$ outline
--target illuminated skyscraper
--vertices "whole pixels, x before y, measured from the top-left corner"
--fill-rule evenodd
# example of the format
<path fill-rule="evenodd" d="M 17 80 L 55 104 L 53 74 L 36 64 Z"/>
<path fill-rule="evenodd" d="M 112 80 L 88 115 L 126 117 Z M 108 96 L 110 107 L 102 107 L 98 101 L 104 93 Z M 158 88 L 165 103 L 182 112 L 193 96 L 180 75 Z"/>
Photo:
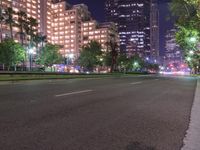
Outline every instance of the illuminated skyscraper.
<path fill-rule="evenodd" d="M 166 35 L 165 37 L 166 41 L 165 48 L 166 49 L 165 52 L 165 64 L 174 63 L 181 63 L 183 60 L 183 55 L 182 51 L 180 47 L 176 42 L 176 40 L 175 35 L 177 30 L 175 29 L 170 29 L 172 30 L 168 30 Z"/>
<path fill-rule="evenodd" d="M 151 5 L 150 20 L 151 38 L 150 36 L 151 42 L 151 55 L 152 59 L 157 59 L 159 56 L 159 40 L 160 42 L 159 37 L 159 13 L 158 4 L 158 0 L 151 0 Z"/>
<path fill-rule="evenodd" d="M 129 56 L 136 54 L 140 55 L 142 57 L 149 56 L 150 54 L 150 1 L 148 0 L 107 0 L 106 3 L 106 17 L 107 21 L 111 21 L 115 22 L 118 27 L 118 29 L 120 36 L 120 44 L 121 50 L 127 54 Z"/>

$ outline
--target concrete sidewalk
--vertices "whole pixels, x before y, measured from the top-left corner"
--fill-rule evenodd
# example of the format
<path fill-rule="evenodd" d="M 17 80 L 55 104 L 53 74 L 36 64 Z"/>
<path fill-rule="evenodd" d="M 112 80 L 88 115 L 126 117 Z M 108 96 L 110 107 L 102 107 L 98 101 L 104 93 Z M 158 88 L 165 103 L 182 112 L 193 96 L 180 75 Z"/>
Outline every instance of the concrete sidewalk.
<path fill-rule="evenodd" d="M 186 136 L 184 140 L 184 145 L 182 149 L 183 150 L 200 150 L 200 139 L 199 141 L 200 137 L 200 77 L 198 77 L 197 86 L 196 90 L 195 97 L 191 114 L 191 116 L 189 128 L 187 132 Z"/>

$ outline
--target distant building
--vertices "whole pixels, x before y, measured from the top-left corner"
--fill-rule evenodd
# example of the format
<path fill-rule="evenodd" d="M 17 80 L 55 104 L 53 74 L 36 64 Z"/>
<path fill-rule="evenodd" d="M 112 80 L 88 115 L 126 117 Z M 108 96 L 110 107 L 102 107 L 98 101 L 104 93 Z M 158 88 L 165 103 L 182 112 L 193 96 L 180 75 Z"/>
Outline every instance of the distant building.
<path fill-rule="evenodd" d="M 182 51 L 180 47 L 176 42 L 175 36 L 176 32 L 176 29 L 170 29 L 172 30 L 168 30 L 166 35 L 165 37 L 166 41 L 165 48 L 165 54 L 164 58 L 165 64 L 176 63 L 181 63 L 183 60 L 183 55 Z"/>
<path fill-rule="evenodd" d="M 106 19 L 107 21 L 111 21 L 115 23 L 117 25 L 120 37 L 120 43 L 121 51 L 126 53 L 129 56 L 136 54 L 138 54 L 142 57 L 148 57 L 152 55 L 156 57 L 159 53 L 157 52 L 159 49 L 157 45 L 159 43 L 155 43 L 155 39 L 150 40 L 154 35 L 151 36 L 151 34 L 156 34 L 154 38 L 158 38 L 157 33 L 158 31 L 159 33 L 158 26 L 158 10 L 157 5 L 154 0 L 152 5 L 150 0 L 145 0 L 107 0 L 105 5 Z M 154 46 L 151 47 L 151 42 L 154 42 Z M 151 18 L 155 20 L 151 22 L 150 23 Z M 150 29 L 152 26 L 154 29 Z M 151 49 L 152 47 L 152 51 L 151 53 Z M 153 9 L 156 8 L 156 10 Z M 159 41 L 158 39 L 157 42 Z"/>
<path fill-rule="evenodd" d="M 159 46 L 160 48 L 159 42 L 160 44 L 159 35 L 159 15 L 158 0 L 151 0 L 151 5 L 150 20 L 151 38 L 150 36 L 151 42 L 150 41 L 151 45 L 151 55 L 152 59 L 158 59 L 159 55 Z"/>

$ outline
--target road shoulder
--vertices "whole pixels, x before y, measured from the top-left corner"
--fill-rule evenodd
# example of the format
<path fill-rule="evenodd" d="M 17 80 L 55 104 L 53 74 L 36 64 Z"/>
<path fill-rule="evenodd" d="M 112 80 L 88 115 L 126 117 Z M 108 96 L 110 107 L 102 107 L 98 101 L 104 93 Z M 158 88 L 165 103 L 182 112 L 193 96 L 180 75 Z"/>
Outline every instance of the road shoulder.
<path fill-rule="evenodd" d="M 200 116 L 199 118 L 200 114 L 200 78 L 198 78 L 196 91 L 193 105 L 191 115 L 190 121 L 189 128 L 187 132 L 186 137 L 184 139 L 184 145 L 182 149 L 180 150 L 200 150 L 200 141 L 199 143 L 200 135 Z"/>

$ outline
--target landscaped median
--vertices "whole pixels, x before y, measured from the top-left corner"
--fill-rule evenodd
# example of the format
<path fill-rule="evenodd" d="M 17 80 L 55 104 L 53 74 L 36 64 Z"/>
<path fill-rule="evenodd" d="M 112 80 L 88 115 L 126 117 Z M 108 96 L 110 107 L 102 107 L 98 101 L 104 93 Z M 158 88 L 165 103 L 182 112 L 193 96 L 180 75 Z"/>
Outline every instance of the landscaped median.
<path fill-rule="evenodd" d="M 23 72 L 0 72 L 0 81 L 12 81 L 29 80 L 38 80 L 55 79 L 65 79 L 88 78 L 98 78 L 115 77 L 131 76 L 140 75 L 146 75 L 142 73 L 137 73 L 127 74 L 119 73 L 97 74 L 93 73 L 87 74 L 76 74 L 58 73 L 41 73 Z"/>

